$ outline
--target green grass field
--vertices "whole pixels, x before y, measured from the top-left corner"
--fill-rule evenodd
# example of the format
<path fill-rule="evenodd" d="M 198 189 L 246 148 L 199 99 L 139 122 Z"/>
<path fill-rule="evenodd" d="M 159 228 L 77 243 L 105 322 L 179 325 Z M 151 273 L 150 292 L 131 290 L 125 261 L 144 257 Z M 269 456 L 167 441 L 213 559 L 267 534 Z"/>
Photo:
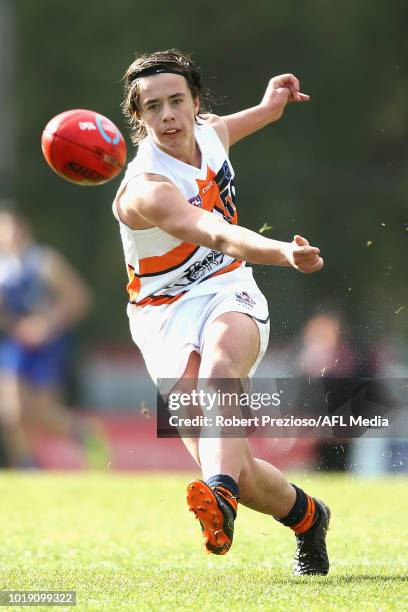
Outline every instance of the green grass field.
<path fill-rule="evenodd" d="M 184 488 L 189 478 L 185 475 L 126 475 L 110 473 L 51 474 L 43 473 L 2 473 L 0 477 L 1 507 L 0 590 L 77 590 L 77 608 L 52 608 L 72 610 L 283 610 L 408 610 L 408 478 L 395 478 L 367 481 L 344 475 L 292 475 L 293 480 L 310 492 L 324 499 L 332 507 L 333 517 L 328 539 L 332 568 L 329 577 L 293 578 L 290 573 L 295 541 L 292 533 L 267 516 L 256 514 L 240 506 L 233 547 L 226 557 L 207 556 L 203 551 L 198 524 L 184 506 Z"/>

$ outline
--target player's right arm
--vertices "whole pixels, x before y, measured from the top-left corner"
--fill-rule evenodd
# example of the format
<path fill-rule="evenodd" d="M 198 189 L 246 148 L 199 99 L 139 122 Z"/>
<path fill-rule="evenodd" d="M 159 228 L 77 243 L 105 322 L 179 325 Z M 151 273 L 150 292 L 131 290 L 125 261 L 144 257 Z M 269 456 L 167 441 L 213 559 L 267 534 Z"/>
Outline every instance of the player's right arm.
<path fill-rule="evenodd" d="M 234 258 L 256 264 L 267 264 L 283 266 L 291 266 L 304 273 L 310 273 L 320 270 L 323 266 L 323 261 L 319 254 L 319 248 L 310 246 L 307 240 L 297 235 L 291 243 L 270 239 L 243 227 L 229 224 L 212 213 L 191 205 L 174 185 L 161 177 L 149 178 L 144 175 L 131 181 L 122 195 L 117 209 L 122 220 L 133 229 L 140 229 L 155 226 L 184 242 L 200 245 L 226 254 Z"/>
<path fill-rule="evenodd" d="M 221 118 L 228 131 L 228 137 L 230 146 L 272 123 L 280 119 L 287 104 L 293 102 L 305 102 L 309 100 L 310 96 L 299 91 L 300 86 L 299 81 L 295 75 L 288 73 L 271 78 L 269 82 L 263 97 L 259 104 L 255 106 Z"/>

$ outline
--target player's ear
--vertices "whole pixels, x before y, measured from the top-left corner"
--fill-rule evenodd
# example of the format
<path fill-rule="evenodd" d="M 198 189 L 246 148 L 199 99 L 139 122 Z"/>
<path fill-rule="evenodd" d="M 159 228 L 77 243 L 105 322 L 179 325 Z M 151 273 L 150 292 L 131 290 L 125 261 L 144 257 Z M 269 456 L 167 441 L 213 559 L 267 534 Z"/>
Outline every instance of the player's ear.
<path fill-rule="evenodd" d="M 139 112 L 135 112 L 134 117 L 139 124 L 143 127 L 145 127 L 145 124 Z"/>
<path fill-rule="evenodd" d="M 193 97 L 193 101 L 194 115 L 196 116 L 199 114 L 200 110 L 200 101 L 198 96 L 194 98 Z"/>

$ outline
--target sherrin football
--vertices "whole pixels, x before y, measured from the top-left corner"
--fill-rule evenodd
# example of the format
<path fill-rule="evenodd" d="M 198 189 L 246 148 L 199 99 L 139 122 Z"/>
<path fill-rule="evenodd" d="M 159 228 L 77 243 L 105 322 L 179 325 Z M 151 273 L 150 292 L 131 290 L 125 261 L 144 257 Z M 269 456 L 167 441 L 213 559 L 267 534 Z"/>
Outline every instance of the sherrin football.
<path fill-rule="evenodd" d="M 90 186 L 103 184 L 117 176 L 122 170 L 126 162 L 127 151 L 125 141 L 121 133 L 114 123 L 104 116 L 94 111 L 82 109 L 75 109 L 66 111 L 56 116 L 48 122 L 43 131 L 41 141 L 42 149 L 45 159 L 53 170 L 67 180 L 80 185 Z"/>

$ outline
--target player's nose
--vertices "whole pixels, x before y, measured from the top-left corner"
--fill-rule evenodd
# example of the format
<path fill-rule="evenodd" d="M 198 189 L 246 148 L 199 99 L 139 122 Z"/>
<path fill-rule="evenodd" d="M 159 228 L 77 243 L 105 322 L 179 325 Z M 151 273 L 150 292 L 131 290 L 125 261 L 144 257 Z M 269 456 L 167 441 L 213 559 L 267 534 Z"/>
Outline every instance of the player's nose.
<path fill-rule="evenodd" d="M 162 114 L 162 119 L 164 122 L 168 122 L 174 119 L 174 113 L 172 108 L 170 104 L 165 104 L 163 105 Z"/>

